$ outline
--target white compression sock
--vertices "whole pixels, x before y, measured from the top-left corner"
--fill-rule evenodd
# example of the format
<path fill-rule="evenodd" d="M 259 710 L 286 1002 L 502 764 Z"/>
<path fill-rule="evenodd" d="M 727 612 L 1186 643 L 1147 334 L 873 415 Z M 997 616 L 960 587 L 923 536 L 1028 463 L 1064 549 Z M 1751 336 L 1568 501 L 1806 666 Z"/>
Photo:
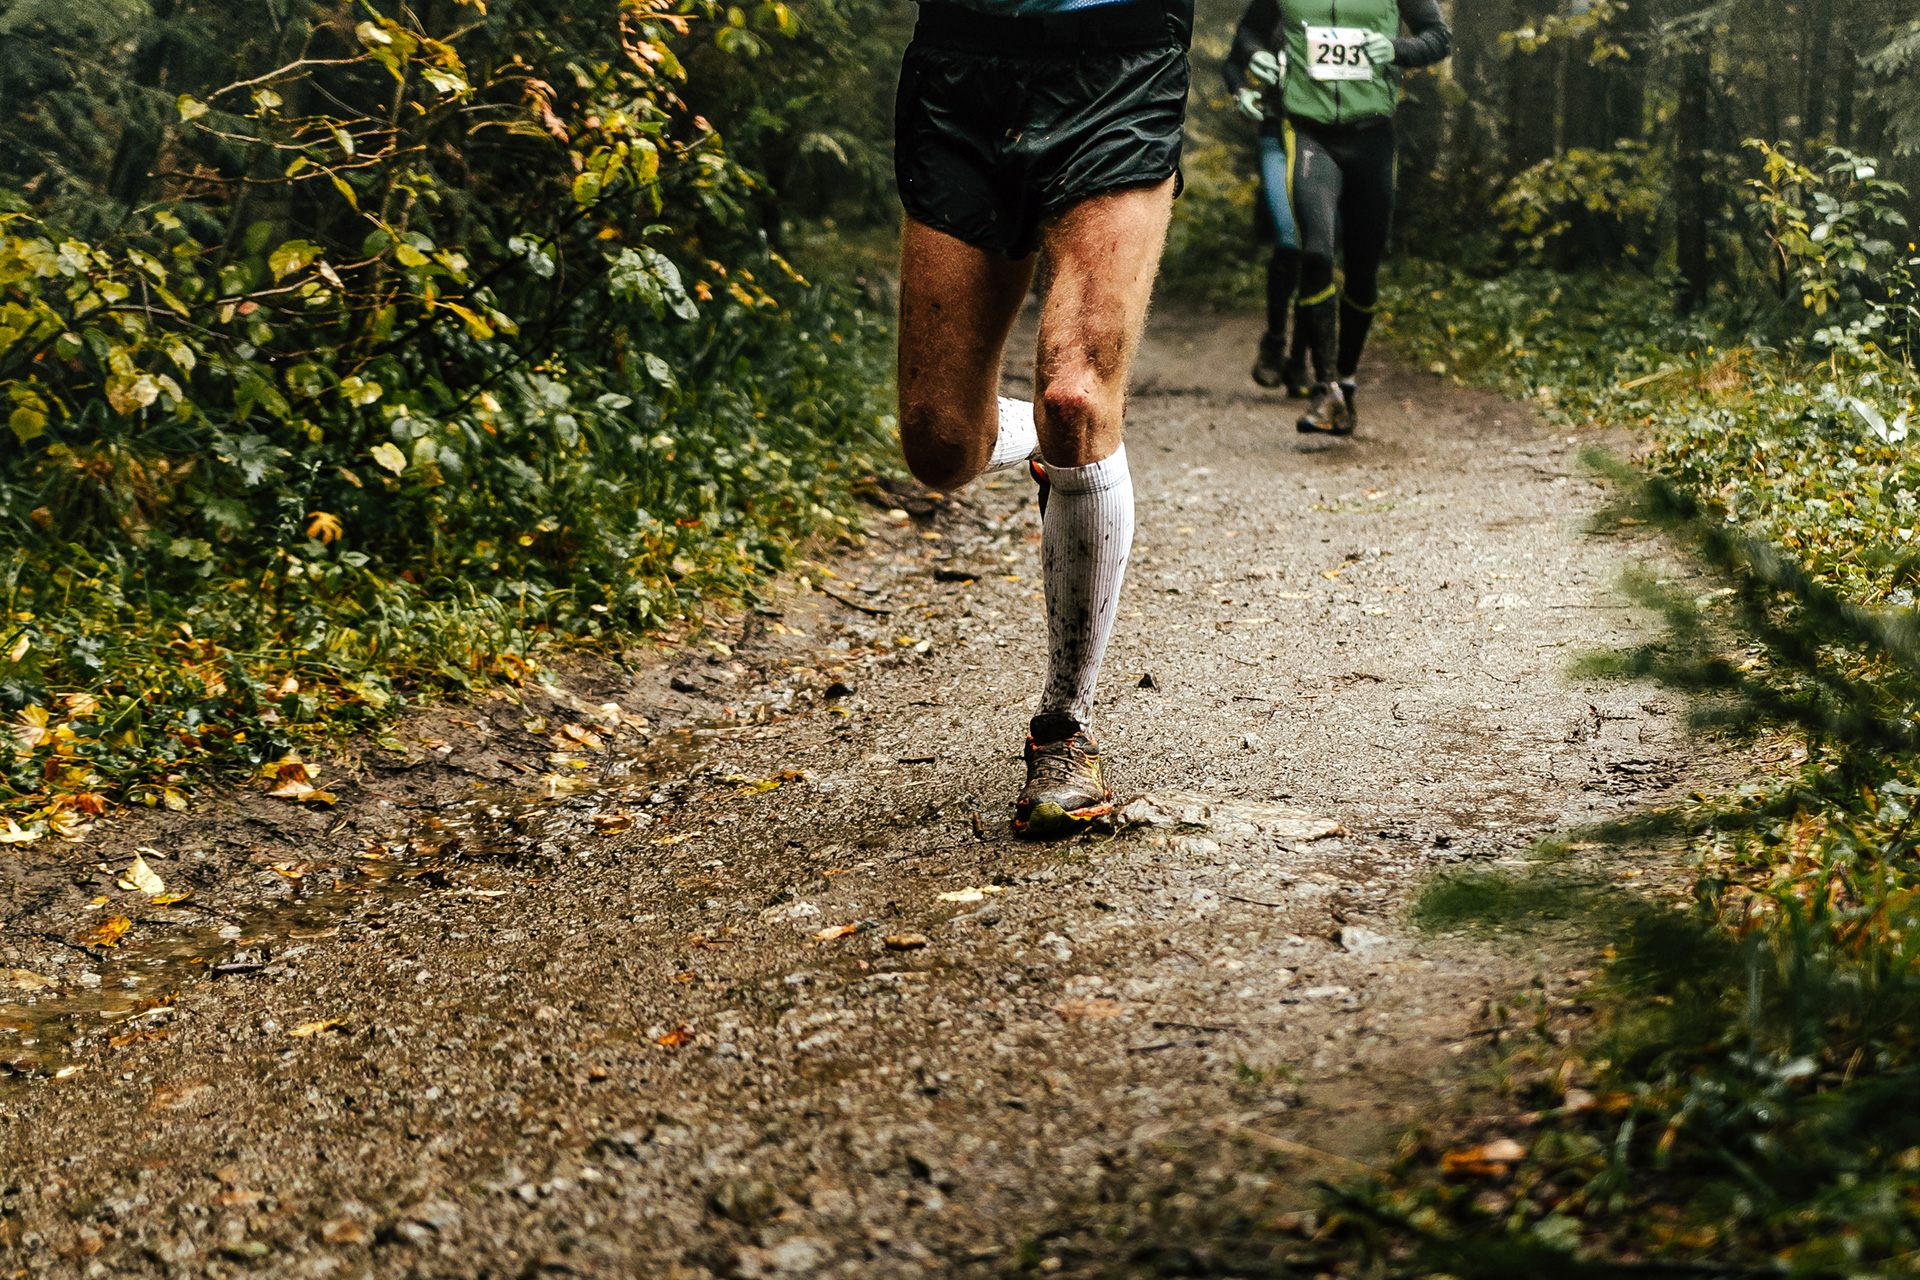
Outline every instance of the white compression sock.
<path fill-rule="evenodd" d="M 1134 493 L 1123 444 L 1112 456 L 1090 465 L 1076 468 L 1046 466 L 1052 488 L 1042 529 L 1043 582 L 1048 620 L 1049 664 L 1040 711 L 1069 713 L 1083 726 L 1090 724 L 1099 669 L 1118 611 L 1122 584 L 1134 529 Z"/>
<path fill-rule="evenodd" d="M 998 433 L 986 469 L 989 473 L 1023 465 L 1037 448 L 1037 432 L 1032 401 L 998 397 Z"/>

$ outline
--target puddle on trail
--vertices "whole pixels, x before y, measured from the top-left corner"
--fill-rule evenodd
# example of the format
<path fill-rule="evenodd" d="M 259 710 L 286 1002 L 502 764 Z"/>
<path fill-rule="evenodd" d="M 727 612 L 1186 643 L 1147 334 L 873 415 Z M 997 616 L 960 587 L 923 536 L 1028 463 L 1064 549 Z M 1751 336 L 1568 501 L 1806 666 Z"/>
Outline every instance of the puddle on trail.
<path fill-rule="evenodd" d="M 649 803 L 689 779 L 710 739 L 739 731 L 738 725 L 670 730 L 640 748 L 612 748 L 541 779 L 538 793 L 486 784 L 455 800 L 413 811 L 388 839 L 307 861 L 266 863 L 228 883 L 237 888 L 248 874 L 282 877 L 291 891 L 269 902 L 222 905 L 187 902 L 130 913 L 131 924 L 116 947 L 66 945 L 66 959 L 29 970 L 0 968 L 0 1091 L 29 1080 L 77 1075 L 88 1049 L 162 1039 L 182 985 L 274 972 L 275 966 L 338 934 L 342 921 L 372 900 L 395 901 L 427 895 L 491 897 L 510 892 L 499 870 L 539 868 L 590 839 L 653 824 Z"/>

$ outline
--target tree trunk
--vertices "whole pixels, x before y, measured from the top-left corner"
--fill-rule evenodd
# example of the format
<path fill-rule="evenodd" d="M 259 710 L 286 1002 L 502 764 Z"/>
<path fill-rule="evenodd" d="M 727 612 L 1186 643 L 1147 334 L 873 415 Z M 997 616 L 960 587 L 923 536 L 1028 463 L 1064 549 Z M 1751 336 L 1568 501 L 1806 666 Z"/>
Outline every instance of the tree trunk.
<path fill-rule="evenodd" d="M 1707 131 L 1710 90 L 1710 59 L 1705 49 L 1688 49 L 1679 56 L 1680 89 L 1676 112 L 1676 148 L 1674 178 L 1676 213 L 1676 264 L 1685 284 L 1679 303 L 1682 313 L 1690 312 L 1706 299 L 1708 284 L 1707 200 L 1704 179 L 1704 141 Z"/>
<path fill-rule="evenodd" d="M 1811 0 L 1807 7 L 1809 27 L 1808 51 L 1803 72 L 1805 91 L 1801 130 L 1803 155 L 1812 155 L 1825 134 L 1830 68 L 1831 37 L 1836 17 L 1834 0 Z"/>
<path fill-rule="evenodd" d="M 1606 117 L 1610 142 L 1643 139 L 1646 131 L 1645 112 L 1646 82 L 1652 36 L 1647 0 L 1629 0 L 1608 27 L 1608 36 L 1627 52 L 1626 60 L 1612 58 L 1605 64 L 1606 91 Z"/>
<path fill-rule="evenodd" d="M 1838 62 L 1835 68 L 1835 116 L 1833 134 L 1834 144 L 1851 149 L 1854 143 L 1854 114 L 1857 86 L 1858 56 L 1849 40 L 1843 35 L 1840 42 Z"/>
<path fill-rule="evenodd" d="M 1611 76 L 1606 70 L 1593 64 L 1591 58 L 1594 42 L 1593 37 L 1584 37 L 1570 42 L 1566 57 L 1563 102 L 1564 119 L 1563 136 L 1566 148 L 1609 149 L 1615 140 L 1608 100 Z"/>
<path fill-rule="evenodd" d="M 1510 80 L 1508 128 L 1510 170 L 1517 173 L 1553 156 L 1557 119 L 1557 59 L 1550 44 L 1530 53 L 1516 47 L 1508 62 Z M 1543 5 L 1540 0 L 1524 0 L 1516 6 L 1515 17 L 1537 31 L 1551 9 L 1551 3 Z"/>

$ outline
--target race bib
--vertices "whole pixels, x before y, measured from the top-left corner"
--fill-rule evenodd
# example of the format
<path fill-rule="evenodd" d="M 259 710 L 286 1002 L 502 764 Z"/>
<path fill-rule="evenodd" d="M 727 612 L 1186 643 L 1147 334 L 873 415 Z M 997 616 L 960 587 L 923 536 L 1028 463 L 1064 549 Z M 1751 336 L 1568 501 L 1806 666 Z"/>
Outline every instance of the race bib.
<path fill-rule="evenodd" d="M 1313 80 L 1335 81 L 1370 80 L 1373 75 L 1373 68 L 1364 51 L 1368 28 L 1308 26 L 1305 29 L 1309 75 Z"/>

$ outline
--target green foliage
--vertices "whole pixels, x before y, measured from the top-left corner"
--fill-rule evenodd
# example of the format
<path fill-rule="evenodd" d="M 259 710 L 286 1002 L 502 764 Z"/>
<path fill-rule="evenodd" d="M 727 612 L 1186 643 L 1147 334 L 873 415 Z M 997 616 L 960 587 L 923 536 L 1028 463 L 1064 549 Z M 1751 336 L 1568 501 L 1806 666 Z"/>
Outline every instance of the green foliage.
<path fill-rule="evenodd" d="M 1793 280 L 1801 305 L 1824 317 L 1830 307 L 1843 302 L 1843 292 L 1881 275 L 1897 252 L 1895 242 L 1875 233 L 1882 228 L 1894 236 L 1906 229 L 1906 219 L 1893 205 L 1906 188 L 1878 176 L 1877 162 L 1840 148 L 1828 148 L 1828 167 L 1823 175 L 1793 160 L 1784 148 L 1751 139 L 1747 145 L 1764 156 L 1765 175 L 1748 183 L 1758 194 L 1749 211 L 1770 244 L 1784 299 Z"/>
<path fill-rule="evenodd" d="M 1875 187 L 1872 162 L 1840 153 L 1818 174 L 1769 149 L 1753 212 L 1794 286 L 1757 307 L 1724 306 L 1681 321 L 1661 306 L 1661 281 L 1519 272 L 1484 282 L 1423 266 L 1403 269 L 1394 332 L 1436 370 L 1524 393 L 1559 422 L 1637 425 L 1650 436 L 1649 479 L 1599 455 L 1588 456 L 1620 496 L 1601 524 L 1657 527 L 1720 579 L 1720 589 L 1697 595 L 1647 572 L 1627 576 L 1626 591 L 1667 621 L 1659 640 L 1584 661 L 1585 674 L 1659 680 L 1693 695 L 1697 726 L 1775 745 L 1787 764 L 1717 800 L 1697 797 L 1658 824 L 1683 841 L 1698 870 L 1691 898 L 1676 910 L 1616 893 L 1586 898 L 1589 918 L 1611 941 L 1592 1020 L 1569 1050 L 1544 994 L 1521 1002 L 1503 1071 L 1527 1090 L 1535 1121 L 1507 1129 L 1526 1141 L 1490 1165 L 1481 1149 L 1444 1153 L 1416 1146 L 1383 1182 L 1335 1194 L 1331 1203 L 1355 1247 L 1454 1275 L 1615 1274 L 1620 1267 L 1709 1265 L 1806 1275 L 1909 1274 L 1920 1239 L 1920 1134 L 1898 1104 L 1920 1081 L 1920 843 L 1912 819 L 1920 785 L 1920 619 L 1912 597 L 1917 474 L 1908 431 L 1920 394 L 1907 343 L 1913 259 L 1870 235 L 1889 190 Z M 1560 879 L 1539 871 L 1522 881 L 1440 881 L 1421 905 L 1428 917 L 1453 921 L 1537 912 Z"/>
<path fill-rule="evenodd" d="M 1193 80 L 1182 159 L 1184 186 L 1174 207 L 1160 273 L 1161 289 L 1183 299 L 1223 306 L 1255 305 L 1263 296 L 1268 249 L 1258 241 L 1256 211 L 1259 166 L 1256 127 L 1236 112 L 1220 74 L 1242 6 L 1230 0 L 1199 0 L 1192 53 Z"/>
<path fill-rule="evenodd" d="M 1888 114 L 1889 133 L 1895 141 L 1895 153 L 1902 155 L 1920 154 L 1920 74 L 1920 19 L 1909 19 L 1905 24 L 1892 27 L 1885 44 L 1865 57 L 1862 62 L 1875 81 L 1868 90 L 1869 99 Z"/>
<path fill-rule="evenodd" d="M 1665 198 L 1664 160 L 1641 143 L 1625 139 L 1609 150 L 1575 148 L 1515 175 L 1494 207 L 1502 229 L 1535 265 L 1556 261 L 1570 248 L 1569 233 L 1577 233 L 1578 244 L 1603 236 L 1618 256 L 1652 263 L 1659 258 L 1656 233 Z"/>
<path fill-rule="evenodd" d="M 798 540 L 846 528 L 847 480 L 874 465 L 887 446 L 886 323 L 849 296 L 804 282 L 756 228 L 762 185 L 729 157 L 698 105 L 795 31 L 789 9 L 558 0 L 364 12 L 355 26 L 323 7 L 159 17 L 136 4 L 90 17 L 27 6 L 8 11 L 30 54 L 12 71 L 27 123 L 0 156 L 16 188 L 0 205 L 0 378 L 10 430 L 0 435 L 0 548 L 12 636 L 0 645 L 0 709 L 26 717 L 0 748 L 0 804 L 40 833 L 117 795 L 171 800 L 197 763 L 269 764 L 297 740 L 390 715 L 405 688 L 521 677 L 554 641 L 601 643 L 676 624 L 784 563 Z M 101 157 L 131 147 L 144 157 L 131 175 Z M 110 106 L 78 121 L 76 94 Z"/>

